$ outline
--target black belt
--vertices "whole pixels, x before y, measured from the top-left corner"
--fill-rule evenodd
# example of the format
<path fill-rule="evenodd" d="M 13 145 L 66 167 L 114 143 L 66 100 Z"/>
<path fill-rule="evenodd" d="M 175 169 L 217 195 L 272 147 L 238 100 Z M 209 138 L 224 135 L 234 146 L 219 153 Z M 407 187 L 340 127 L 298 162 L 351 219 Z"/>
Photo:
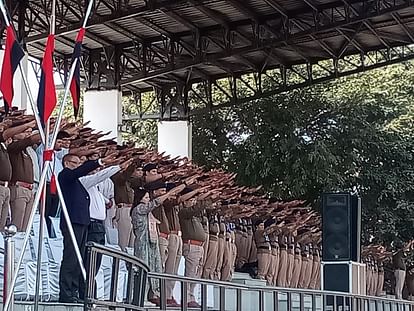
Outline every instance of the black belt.
<path fill-rule="evenodd" d="M 261 249 L 270 250 L 270 248 L 265 246 L 260 246 L 256 248 Z"/>
<path fill-rule="evenodd" d="M 91 218 L 90 221 L 92 223 L 97 223 L 104 224 L 104 220 L 99 220 Z"/>

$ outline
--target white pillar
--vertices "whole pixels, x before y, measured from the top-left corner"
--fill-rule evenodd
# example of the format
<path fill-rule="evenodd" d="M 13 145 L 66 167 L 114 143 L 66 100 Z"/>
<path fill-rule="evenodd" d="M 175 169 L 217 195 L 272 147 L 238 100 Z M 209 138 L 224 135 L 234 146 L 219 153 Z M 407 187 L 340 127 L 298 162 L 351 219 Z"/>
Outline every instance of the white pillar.
<path fill-rule="evenodd" d="M 88 126 L 98 131 L 106 132 L 111 131 L 109 135 L 102 139 L 115 138 L 116 136 L 118 143 L 121 143 L 121 134 L 118 127 L 122 124 L 122 95 L 120 91 L 116 89 L 113 90 L 96 91 L 94 90 L 84 92 L 84 105 L 83 114 L 84 122 L 91 121 Z"/>
<path fill-rule="evenodd" d="M 160 121 L 158 124 L 158 152 L 160 153 L 164 152 L 172 157 L 186 157 L 190 159 L 192 158 L 192 126 L 191 122 L 183 121 Z M 178 301 L 181 294 L 181 287 L 178 281 L 173 290 L 173 297 Z M 184 257 L 182 257 L 179 264 L 178 275 L 184 275 L 185 262 Z M 200 301 L 200 287 L 198 284 L 195 290 L 196 294 L 196 300 Z M 208 306 L 214 306 L 214 303 L 210 302 L 212 289 L 209 289 L 209 298 Z"/>
<path fill-rule="evenodd" d="M 158 123 L 158 152 L 164 152 L 169 155 L 173 157 L 179 156 L 184 157 L 192 158 L 192 123 L 185 121 L 162 121 Z"/>
<path fill-rule="evenodd" d="M 12 102 L 12 106 L 21 109 L 27 109 L 30 105 L 27 101 L 27 94 L 23 80 L 19 68 L 15 71 L 13 82 L 14 90 L 14 97 Z M 27 77 L 28 69 L 28 56 L 26 52 L 25 55 L 21 61 L 21 65 Z M 4 50 L 0 50 L 0 73 L 3 62 L 4 54 Z M 27 113 L 31 113 L 31 109 L 29 109 Z M 29 83 L 30 85 L 30 80 Z"/>
<path fill-rule="evenodd" d="M 27 109 L 28 113 L 32 113 L 32 110 L 28 101 L 27 93 L 21 73 L 18 67 L 14 76 L 14 93 L 13 106 L 19 107 L 19 109 Z M 21 61 L 21 66 L 27 78 L 28 76 L 28 55 L 26 52 L 25 55 Z M 30 86 L 30 80 L 29 82 L 28 80 L 29 84 Z M 33 97 L 36 98 L 36 96 Z"/>

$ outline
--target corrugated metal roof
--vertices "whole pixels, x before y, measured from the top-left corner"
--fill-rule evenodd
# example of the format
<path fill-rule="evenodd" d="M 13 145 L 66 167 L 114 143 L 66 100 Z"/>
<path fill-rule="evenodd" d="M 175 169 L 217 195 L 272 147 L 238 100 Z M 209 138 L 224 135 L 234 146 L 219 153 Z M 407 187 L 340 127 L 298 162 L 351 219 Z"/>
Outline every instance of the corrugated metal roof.
<path fill-rule="evenodd" d="M 214 3 L 204 6 L 216 13 L 217 18 L 223 17 L 222 18 L 228 21 L 237 21 L 241 19 L 245 19 L 246 17 L 241 11 L 237 10 L 234 6 L 230 4 L 225 1 L 222 1 Z"/>
<path fill-rule="evenodd" d="M 136 69 L 142 60 L 138 58 L 139 53 L 133 49 L 133 41 L 139 42 L 143 41 L 152 48 L 151 61 L 154 65 L 153 71 L 166 69 L 171 58 L 171 42 L 177 42 L 177 46 L 182 46 L 179 50 L 174 49 L 174 58 L 177 62 L 175 72 L 178 77 L 185 77 L 188 64 L 194 63 L 194 68 L 200 68 L 206 75 L 225 75 L 230 70 L 250 72 L 252 64 L 267 64 L 269 68 L 281 63 L 288 65 L 314 60 L 330 58 L 330 51 L 337 53 L 345 47 L 346 54 L 359 52 L 354 45 L 358 45 L 367 51 L 383 47 L 384 43 L 394 46 L 412 42 L 410 36 L 414 31 L 414 6 L 408 6 L 406 0 L 392 0 L 388 6 L 402 6 L 397 12 L 399 17 L 405 24 L 405 28 L 401 27 L 394 16 L 388 13 L 384 13 L 372 18 L 362 18 L 366 22 L 360 26 L 358 22 L 333 24 L 329 19 L 342 20 L 346 13 L 340 0 L 312 0 L 311 3 L 318 7 L 318 13 L 303 0 L 162 0 L 153 2 L 155 8 L 150 8 L 146 0 L 129 0 L 128 7 L 118 11 L 111 7 L 116 3 L 127 3 L 116 1 L 102 0 L 90 22 L 95 21 L 94 25 L 88 28 L 84 42 L 85 50 L 103 51 L 105 46 L 129 48 L 128 57 L 136 59 L 126 66 L 124 74 L 126 78 L 144 74 Z M 41 0 L 30 0 L 28 5 L 39 17 L 28 36 L 28 52 L 35 57 L 42 57 L 47 29 L 42 30 L 40 19 L 46 20 L 50 13 L 50 6 L 44 12 Z M 79 16 L 83 16 L 85 10 L 74 4 L 70 9 L 59 9 L 58 30 L 70 29 L 79 19 L 71 10 L 75 11 Z M 70 57 L 77 31 L 57 35 L 56 48 L 56 57 Z M 139 88 L 148 88 L 154 83 L 171 79 L 171 74 L 158 74 L 152 81 L 137 81 L 133 83 Z M 348 0 L 351 4 L 351 18 L 356 16 L 352 8 L 359 12 L 363 6 L 373 5 L 367 0 Z M 285 23 L 281 13 L 275 7 L 274 2 L 290 17 L 289 22 Z M 204 38 L 199 42 L 202 46 L 197 45 L 197 34 Z M 260 28 L 255 25 L 255 17 L 259 18 Z M 194 72 L 192 77 L 200 77 L 201 73 Z M 317 27 L 313 27 L 316 19 L 320 20 Z M 289 38 L 284 32 L 289 29 Z M 200 61 L 198 57 L 204 57 L 205 61 Z M 234 56 L 237 52 L 242 58 Z M 359 34 L 353 35 L 357 29 Z M 243 63 L 243 57 L 248 60 Z M 40 39 L 36 35 L 44 36 Z M 348 43 L 352 39 L 354 44 Z M 375 29 L 375 34 L 370 28 Z"/>
<path fill-rule="evenodd" d="M 181 16 L 185 19 L 192 22 L 194 24 L 198 27 L 202 28 L 218 24 L 213 20 L 198 10 L 190 6 L 172 11 Z"/>

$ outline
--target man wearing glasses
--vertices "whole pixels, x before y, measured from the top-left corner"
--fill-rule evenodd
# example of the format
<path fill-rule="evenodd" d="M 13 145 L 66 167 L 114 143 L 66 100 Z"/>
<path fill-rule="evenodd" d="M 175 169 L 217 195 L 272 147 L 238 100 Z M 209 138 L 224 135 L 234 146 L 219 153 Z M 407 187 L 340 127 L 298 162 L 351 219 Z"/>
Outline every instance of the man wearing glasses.
<path fill-rule="evenodd" d="M 90 212 L 89 208 L 90 202 L 90 197 L 87 191 L 78 179 L 85 176 L 99 167 L 113 161 L 112 155 L 102 159 L 82 163 L 78 155 L 70 153 L 62 157 L 63 168 L 58 177 L 61 188 L 75 236 L 81 254 L 85 253 L 85 246 L 87 238 L 88 226 L 90 222 Z M 60 292 L 59 301 L 65 303 L 75 303 L 80 302 L 79 297 L 79 282 L 81 274 L 81 270 L 75 253 L 74 246 L 71 239 L 66 222 L 64 217 L 61 217 L 60 224 L 60 228 L 62 232 L 64 249 L 59 278 Z"/>

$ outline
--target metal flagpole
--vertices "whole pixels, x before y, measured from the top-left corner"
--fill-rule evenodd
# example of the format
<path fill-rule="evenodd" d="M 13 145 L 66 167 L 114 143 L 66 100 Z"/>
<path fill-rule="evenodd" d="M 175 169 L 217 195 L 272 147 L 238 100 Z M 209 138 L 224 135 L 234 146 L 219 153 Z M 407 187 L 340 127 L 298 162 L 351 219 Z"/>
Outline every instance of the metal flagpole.
<path fill-rule="evenodd" d="M 38 242 L 37 263 L 36 271 L 35 292 L 34 310 L 37 311 L 38 307 L 40 291 L 41 277 L 41 266 L 42 254 L 43 238 L 44 216 L 45 212 L 46 196 L 46 192 L 47 184 L 45 179 L 42 188 L 39 187 L 37 191 L 40 191 L 42 195 L 42 199 L 40 203 L 40 222 Z M 44 162 L 43 170 L 48 171 L 47 167 L 49 162 Z M 48 128 L 45 133 L 48 134 Z M 49 125 L 46 126 L 49 127 Z M 48 137 L 48 135 L 45 136 Z"/>
<path fill-rule="evenodd" d="M 79 60 L 78 58 L 75 58 L 71 66 L 71 70 L 70 70 L 68 79 L 67 79 L 65 87 L 64 96 L 61 104 L 58 118 L 53 135 L 52 144 L 53 145 L 54 145 L 57 138 L 58 130 L 60 126 L 63 116 L 65 106 L 69 92 L 71 80 L 73 79 L 74 74 L 76 67 L 76 65 Z M 94 0 L 90 0 L 82 26 L 82 28 L 85 28 L 90 14 L 91 13 Z"/>
<path fill-rule="evenodd" d="M 19 257 L 17 265 L 11 278 L 10 284 L 8 284 L 10 290 L 7 294 L 7 298 L 4 305 L 4 310 L 8 310 L 11 303 L 11 299 L 13 299 L 14 286 L 16 282 L 19 269 L 20 268 L 27 245 L 29 238 L 29 233 L 33 223 L 35 213 L 40 200 L 41 191 L 38 191 L 35 196 L 32 209 L 29 218 L 28 222 L 29 224 L 26 230 L 22 250 Z M 27 77 L 19 62 L 19 69 L 21 73 L 24 83 L 35 118 L 38 127 L 42 142 L 45 143 L 45 136 L 41 124 L 39 115 L 35 105 L 33 97 L 28 84 Z M 8 18 L 6 10 L 4 5 L 3 0 L 0 0 L 0 9 L 2 13 L 6 26 L 10 26 L 11 24 Z M 42 187 L 45 183 L 47 170 L 42 173 L 39 183 L 39 187 Z M 46 161 L 45 166 L 48 162 Z"/>
<path fill-rule="evenodd" d="M 39 116 L 36 105 L 35 105 L 34 101 L 29 85 L 26 74 L 23 69 L 20 62 L 19 63 L 19 70 L 21 74 L 29 100 L 32 109 L 36 120 L 37 125 L 41 124 Z M 0 9 L 2 13 L 6 26 L 10 26 L 11 24 L 8 18 L 6 10 L 3 1 L 4 0 L 0 0 Z M 43 131 L 39 131 L 41 136 L 42 141 L 44 144 L 45 140 L 45 136 Z"/>
<path fill-rule="evenodd" d="M 62 209 L 68 228 L 69 234 L 73 243 L 76 255 L 78 259 L 81 268 L 82 276 L 86 282 L 86 272 L 80 252 L 79 247 L 76 240 L 67 209 L 60 186 L 57 178 L 55 177 L 58 194 L 62 205 Z M 75 58 L 71 66 L 68 79 L 66 81 L 64 97 L 61 104 L 57 121 L 54 130 L 52 139 L 51 146 L 55 145 L 57 138 L 58 131 L 61 124 L 63 118 L 63 114 L 69 91 L 71 82 L 73 78 L 77 63 L 80 61 L 79 58 Z M 91 13 L 94 0 L 90 0 L 86 11 L 84 20 L 81 28 L 85 28 L 88 20 Z"/>
<path fill-rule="evenodd" d="M 60 199 L 62 205 L 62 209 L 65 219 L 65 220 L 68 225 L 69 233 L 73 242 L 75 250 L 81 268 L 82 276 L 86 282 L 86 272 L 85 268 L 83 264 L 82 257 L 78 246 L 76 240 L 67 209 L 59 183 L 56 177 L 56 183 L 57 189 Z M 71 82 L 73 78 L 76 68 L 77 62 L 79 62 L 79 57 L 74 59 L 70 70 L 68 78 L 66 81 L 64 96 L 61 104 L 58 117 L 53 134 L 51 145 L 54 146 L 56 141 L 59 127 L 63 118 L 64 109 L 66 104 Z M 86 11 L 84 20 L 81 28 L 85 28 L 88 20 L 91 13 L 94 0 L 90 0 Z"/>
<path fill-rule="evenodd" d="M 28 222 L 28 226 L 26 230 L 25 236 L 24 238 L 21 252 L 15 268 L 15 272 L 12 278 L 10 285 L 10 290 L 7 296 L 6 302 L 4 304 L 4 311 L 8 311 L 10 304 L 14 287 L 17 279 L 18 272 L 22 263 L 25 251 L 28 243 L 30 230 L 33 224 L 35 212 L 40 201 L 40 197 L 43 191 L 37 191 L 34 200 L 33 207 L 30 214 Z M 41 189 L 45 183 L 46 179 L 47 170 L 43 170 L 40 178 L 39 185 L 39 189 Z"/>
<path fill-rule="evenodd" d="M 32 210 L 28 221 L 28 225 L 23 242 L 22 249 L 16 265 L 15 271 L 18 271 L 22 263 L 25 250 L 28 242 L 30 229 L 33 224 L 35 212 L 39 204 L 41 191 L 38 191 L 35 196 Z M 71 66 L 70 74 L 65 87 L 65 95 L 61 105 L 58 119 L 55 125 L 55 129 L 52 141 L 50 145 L 53 149 L 56 141 L 58 130 L 60 126 L 63 115 L 64 106 L 66 101 L 70 85 L 70 81 L 72 80 L 78 58 L 75 58 Z M 66 224 L 68 224 L 70 235 L 79 259 L 80 252 L 76 241 L 70 221 Z M 91 13 L 94 0 L 90 0 L 85 16 L 83 24 L 84 29 Z M 8 293 L 3 310 L 8 311 L 11 301 L 13 292 L 12 290 Z M 45 185 L 47 171 L 45 168 L 42 172 L 39 184 L 39 190 Z M 17 280 L 17 273 L 15 273 L 12 278 L 9 288 L 13 289 Z M 2 9 L 5 20 L 8 21 L 3 4 L 2 0 L 0 0 L 0 5 Z M 61 202 L 64 202 L 60 187 L 57 182 L 59 198 Z M 86 278 L 86 273 L 81 260 L 79 263 L 81 267 L 83 276 Z M 43 130 L 39 121 L 38 123 L 39 132 L 43 133 Z M 49 165 L 50 165 L 50 160 L 43 161 Z M 67 214 L 66 205 L 63 211 Z M 35 120 L 40 121 L 38 117 Z M 68 214 L 64 216 L 68 218 Z"/>
<path fill-rule="evenodd" d="M 38 311 L 39 305 L 40 295 L 41 275 L 42 255 L 45 218 L 45 212 L 47 193 L 47 184 L 48 183 L 44 182 L 43 187 L 37 190 L 42 189 L 42 199 L 40 211 L 40 216 L 39 233 L 38 242 L 37 261 L 35 295 L 34 306 L 34 310 Z M 46 125 L 46 129 L 43 155 L 54 149 L 54 145 L 49 145 L 50 121 L 50 117 L 49 115 Z M 52 9 L 50 21 L 50 35 L 54 35 L 55 31 L 56 0 L 52 0 Z M 48 165 L 51 162 L 43 161 L 43 169 L 48 171 Z M 50 160 L 50 156 L 46 157 Z M 47 158 L 44 156 L 43 160 Z"/>

